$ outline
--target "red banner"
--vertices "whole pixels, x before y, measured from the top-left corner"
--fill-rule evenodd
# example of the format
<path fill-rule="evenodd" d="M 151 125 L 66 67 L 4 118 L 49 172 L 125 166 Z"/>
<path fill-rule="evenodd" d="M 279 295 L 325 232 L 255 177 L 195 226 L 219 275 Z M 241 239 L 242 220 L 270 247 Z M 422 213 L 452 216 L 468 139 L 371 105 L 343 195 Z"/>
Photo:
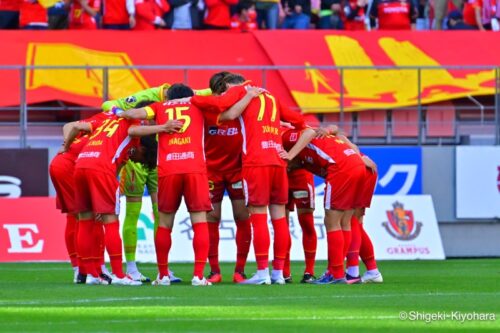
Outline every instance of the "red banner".
<path fill-rule="evenodd" d="M 65 216 L 56 209 L 55 198 L 40 197 L 42 198 L 26 197 L 28 198 L 8 199 L 0 199 L 0 262 L 31 261 L 65 261 L 69 259 L 65 245 L 64 234 L 66 221 Z"/>
<path fill-rule="evenodd" d="M 298 105 L 307 111 L 330 112 L 338 110 L 341 103 L 350 111 L 376 107 L 389 108 L 416 104 L 419 96 L 424 103 L 428 103 L 473 95 L 494 94 L 494 69 L 457 70 L 435 69 L 418 72 L 414 70 L 368 69 L 325 70 L 308 67 L 317 65 L 358 66 L 370 67 L 378 66 L 500 65 L 498 35 L 494 33 L 462 32 L 346 32 L 320 31 L 260 31 L 244 34 L 225 31 L 163 31 L 141 32 L 106 31 L 47 31 L 43 32 L 3 31 L 0 35 L 2 46 L 0 65 L 76 65 L 80 66 L 161 65 L 293 65 L 308 66 L 305 70 L 268 71 L 265 77 L 260 70 L 240 72 L 260 86 L 265 78 L 267 87 L 286 104 Z M 29 103 L 60 100 L 96 107 L 102 103 L 104 71 L 89 68 L 85 70 L 30 70 L 26 73 L 27 97 Z M 218 68 L 207 70 L 109 70 L 109 98 L 123 97 L 138 90 L 168 82 L 187 82 L 195 88 L 205 88 L 209 78 Z M 0 91 L 0 106 L 19 105 L 19 70 L 1 70 Z"/>

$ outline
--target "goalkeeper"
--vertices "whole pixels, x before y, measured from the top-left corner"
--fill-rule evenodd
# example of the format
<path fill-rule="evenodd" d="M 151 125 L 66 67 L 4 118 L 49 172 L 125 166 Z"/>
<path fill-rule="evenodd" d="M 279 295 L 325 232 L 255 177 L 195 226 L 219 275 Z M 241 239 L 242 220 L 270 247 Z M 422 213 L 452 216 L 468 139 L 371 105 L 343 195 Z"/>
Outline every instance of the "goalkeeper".
<path fill-rule="evenodd" d="M 126 261 L 127 263 L 127 274 L 134 280 L 144 282 L 150 282 L 150 278 L 146 277 L 140 273 L 136 265 L 137 225 L 141 210 L 145 185 L 151 198 L 154 217 L 154 230 L 156 234 L 159 219 L 157 199 L 157 169 L 155 163 L 151 163 L 147 166 L 129 160 L 122 169 L 120 173 L 120 193 L 126 196 L 126 214 L 122 230 Z M 162 102 L 166 100 L 166 92 L 171 84 L 162 84 L 164 85 L 143 90 L 136 93 L 125 98 L 104 102 L 102 108 L 105 113 L 113 108 L 117 108 L 125 110 L 133 108 L 139 108 L 157 102 Z M 194 91 L 199 95 L 207 95 L 211 94 L 210 89 Z M 170 278 L 171 282 L 180 282 L 181 280 L 174 276 L 170 271 Z"/>

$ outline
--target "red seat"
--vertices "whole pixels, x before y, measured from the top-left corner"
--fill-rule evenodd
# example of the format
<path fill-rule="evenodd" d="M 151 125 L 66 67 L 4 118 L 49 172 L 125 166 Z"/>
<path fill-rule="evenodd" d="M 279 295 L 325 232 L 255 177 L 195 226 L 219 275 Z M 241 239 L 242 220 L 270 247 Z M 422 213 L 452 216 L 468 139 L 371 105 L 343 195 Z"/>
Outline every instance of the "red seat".
<path fill-rule="evenodd" d="M 358 129 L 359 137 L 387 137 L 386 129 L 387 117 L 386 110 L 367 110 L 358 112 Z"/>
<path fill-rule="evenodd" d="M 432 104 L 427 107 L 426 121 L 427 135 L 429 137 L 454 137 L 456 130 L 456 111 L 453 103 L 449 101 L 444 101 L 446 102 L 441 102 Z"/>
<path fill-rule="evenodd" d="M 344 122 L 342 126 L 340 123 L 340 113 L 334 112 L 336 113 L 330 113 L 324 114 L 323 118 L 323 122 L 328 123 L 332 123 L 338 125 L 348 137 L 352 135 L 352 125 L 353 127 L 352 113 L 350 112 L 345 112 L 344 115 Z"/>
<path fill-rule="evenodd" d="M 395 137 L 417 137 L 419 129 L 418 114 L 418 109 L 399 109 L 393 110 L 392 115 L 392 135 Z"/>

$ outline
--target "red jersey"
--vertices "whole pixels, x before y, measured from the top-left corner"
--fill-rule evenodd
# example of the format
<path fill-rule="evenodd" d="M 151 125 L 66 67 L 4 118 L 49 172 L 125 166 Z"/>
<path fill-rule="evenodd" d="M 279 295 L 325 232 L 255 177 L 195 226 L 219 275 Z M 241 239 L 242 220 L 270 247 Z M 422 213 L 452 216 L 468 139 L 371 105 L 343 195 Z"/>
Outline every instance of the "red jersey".
<path fill-rule="evenodd" d="M 344 16 L 345 21 L 344 22 L 345 30 L 366 30 L 365 21 L 365 9 L 357 4 L 358 0 L 349 0 L 347 4 L 344 8 L 345 18 Z"/>
<path fill-rule="evenodd" d="M 24 1 L 22 0 L 0 0 L 0 11 L 19 11 L 21 4 Z"/>
<path fill-rule="evenodd" d="M 231 22 L 230 24 L 231 30 L 236 31 L 242 32 L 253 31 L 258 29 L 258 26 L 255 18 L 251 18 L 247 21 L 240 20 L 240 15 L 236 14 L 231 18 Z"/>
<path fill-rule="evenodd" d="M 364 165 L 360 155 L 345 142 L 333 136 L 328 136 L 321 139 L 314 139 L 298 154 L 298 158 L 302 161 L 305 168 L 317 175 L 324 177 L 324 171 L 332 167 L 347 170 L 351 169 L 360 165 Z M 301 134 L 301 131 L 293 129 L 283 133 L 283 142 L 285 149 L 290 150 L 297 141 Z"/>
<path fill-rule="evenodd" d="M 129 24 L 129 14 L 126 7 L 126 0 L 103 0 L 103 24 L 107 24 L 111 25 L 118 24 Z"/>
<path fill-rule="evenodd" d="M 379 30 L 410 30 L 411 28 L 412 19 L 415 15 L 416 12 L 411 0 L 374 0 L 371 11 L 371 16 L 378 17 L 378 22 Z"/>
<path fill-rule="evenodd" d="M 161 17 L 170 10 L 170 6 L 168 2 L 164 0 L 135 0 L 136 16 L 136 25 L 133 30 L 154 30 L 155 28 L 154 22 L 156 17 Z"/>
<path fill-rule="evenodd" d="M 145 108 L 148 113 L 148 118 L 155 119 L 157 124 L 164 124 L 169 120 L 176 120 L 183 121 L 184 125 L 179 132 L 174 134 L 160 133 L 158 141 L 159 146 L 158 151 L 158 177 L 176 174 L 206 173 L 206 166 L 204 150 L 204 116 L 200 109 L 190 103 L 177 103 L 168 101 L 164 102 L 155 103 Z"/>
<path fill-rule="evenodd" d="M 481 10 L 483 6 L 483 1 L 481 0 L 469 0 L 464 3 L 463 16 L 463 22 L 467 24 L 474 27 L 478 27 L 478 23 L 476 19 L 475 9 L 478 8 Z"/>
<path fill-rule="evenodd" d="M 47 9 L 42 6 L 37 2 L 33 2 L 26 0 L 21 4 L 20 10 L 20 14 L 19 23 L 20 27 L 31 26 L 29 25 L 38 26 L 48 26 L 48 20 Z"/>
<path fill-rule="evenodd" d="M 94 17 L 93 17 L 82 8 L 80 1 L 74 1 L 71 7 L 71 10 L 69 16 L 70 21 L 69 26 L 70 29 L 86 29 L 90 30 L 97 29 L 97 23 Z M 88 0 L 88 5 L 97 12 L 100 12 L 101 0 Z"/>
<path fill-rule="evenodd" d="M 205 0 L 205 4 L 207 8 L 207 12 L 204 20 L 205 24 L 219 27 L 228 28 L 230 27 L 230 10 L 229 6 L 238 4 L 238 0 Z"/>
<path fill-rule="evenodd" d="M 297 128 L 302 128 L 305 126 L 303 118 L 301 115 L 281 106 L 275 98 L 267 92 L 253 99 L 239 118 L 243 137 L 243 142 L 242 147 L 243 153 L 242 162 L 243 166 L 259 166 L 284 165 L 277 152 L 282 149 L 282 145 L 280 131 L 280 119 L 286 121 L 290 122 Z M 212 108 L 222 112 L 226 110 L 246 95 L 246 90 L 244 85 L 239 85 L 229 89 L 223 94 L 219 96 L 193 96 L 190 101 L 203 109 L 208 108 Z"/>
<path fill-rule="evenodd" d="M 243 140 L 241 132 L 241 127 L 238 120 L 233 120 L 220 123 L 218 120 L 218 114 L 206 112 L 204 112 L 205 120 L 204 131 L 206 161 L 207 169 L 213 172 L 221 173 L 230 172 L 241 169 L 242 147 Z"/>
<path fill-rule="evenodd" d="M 76 167 L 78 169 L 90 169 L 99 170 L 116 176 L 118 169 L 128 158 L 128 151 L 130 147 L 139 144 L 139 138 L 131 138 L 128 134 L 129 127 L 133 125 L 139 125 L 141 121 L 133 120 L 127 120 L 123 118 L 119 118 L 112 114 L 102 113 L 106 118 L 102 121 L 101 125 L 94 130 L 90 135 L 87 143 L 78 156 Z"/>

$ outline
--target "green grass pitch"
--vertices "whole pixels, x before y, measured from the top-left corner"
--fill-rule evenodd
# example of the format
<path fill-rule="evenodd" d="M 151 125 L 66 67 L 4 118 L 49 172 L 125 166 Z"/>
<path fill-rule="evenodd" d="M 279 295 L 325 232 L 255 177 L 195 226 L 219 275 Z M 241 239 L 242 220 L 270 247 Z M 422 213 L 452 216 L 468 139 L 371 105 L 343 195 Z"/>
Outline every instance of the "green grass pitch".
<path fill-rule="evenodd" d="M 138 287 L 73 285 L 69 265 L 64 263 L 31 263 L 0 264 L 0 332 L 254 332 L 432 332 L 455 331 L 471 332 L 486 331 L 500 332 L 500 259 L 478 260 L 416 261 L 380 262 L 379 267 L 386 281 L 380 285 L 303 285 L 299 283 L 302 263 L 293 263 L 294 284 L 282 286 L 241 286 L 230 283 L 232 264 L 223 264 L 223 275 L 227 282 L 215 286 L 203 288 L 190 286 L 192 264 L 172 264 L 171 268 L 186 282 L 168 287 L 155 287 L 148 285 Z M 474 320 L 461 322 L 452 318 L 427 323 L 423 320 L 400 320 L 401 311 L 415 316 L 417 312 L 423 315 L 462 313 L 493 313 L 497 319 L 488 321 Z M 144 274 L 155 275 L 155 265 L 141 265 Z M 255 267 L 251 262 L 247 267 L 248 273 Z M 319 272 L 324 266 L 324 261 L 317 264 Z"/>

